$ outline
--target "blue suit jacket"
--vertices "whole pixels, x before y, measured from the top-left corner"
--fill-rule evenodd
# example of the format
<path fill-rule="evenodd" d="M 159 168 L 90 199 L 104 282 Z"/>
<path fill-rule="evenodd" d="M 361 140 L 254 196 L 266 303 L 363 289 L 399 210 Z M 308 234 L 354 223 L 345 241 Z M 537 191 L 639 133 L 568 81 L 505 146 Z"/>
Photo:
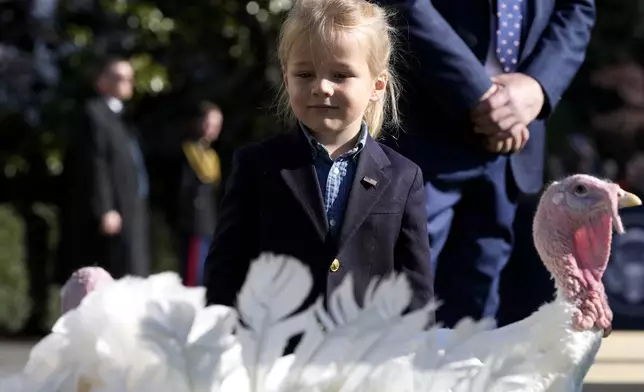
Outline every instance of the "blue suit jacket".
<path fill-rule="evenodd" d="M 420 168 L 409 160 L 369 137 L 364 148 L 360 154 L 339 237 L 329 236 L 320 187 L 317 180 L 310 145 L 297 125 L 291 131 L 261 142 L 242 147 L 235 154 L 232 173 L 227 183 L 213 242 L 206 264 L 207 303 L 234 306 L 238 292 L 244 283 L 250 264 L 262 251 L 290 255 L 299 259 L 310 268 L 314 288 L 302 307 L 310 306 L 319 296 L 325 296 L 335 290 L 349 272 L 353 275 L 356 299 L 361 304 L 370 281 L 397 271 L 405 273 L 409 280 L 412 292 L 411 310 L 421 308 L 433 295 L 432 281 L 427 264 L 430 254 L 425 216 L 425 193 Z M 329 268 L 335 259 L 339 260 L 339 269 L 333 271 Z"/>
<path fill-rule="evenodd" d="M 427 176 L 457 171 L 479 165 L 495 156 L 482 150 L 480 139 L 473 134 L 469 116 L 469 111 L 477 105 L 480 97 L 492 86 L 483 64 L 487 55 L 490 39 L 490 1 L 482 0 L 378 0 L 380 4 L 394 8 L 399 16 L 397 21 L 402 33 L 405 63 L 398 71 L 406 81 L 401 104 L 405 120 L 405 133 L 421 136 L 410 142 L 404 133 L 400 141 L 404 153 L 420 164 Z M 515 180 L 522 191 L 529 193 L 538 191 L 542 184 L 545 131 L 544 121 L 552 111 L 571 82 L 583 61 L 595 19 L 595 0 L 524 0 L 529 2 L 522 32 L 521 52 L 517 71 L 531 76 L 540 83 L 545 94 L 545 106 L 541 114 L 530 126 L 531 138 L 524 150 L 512 155 L 511 162 Z"/>

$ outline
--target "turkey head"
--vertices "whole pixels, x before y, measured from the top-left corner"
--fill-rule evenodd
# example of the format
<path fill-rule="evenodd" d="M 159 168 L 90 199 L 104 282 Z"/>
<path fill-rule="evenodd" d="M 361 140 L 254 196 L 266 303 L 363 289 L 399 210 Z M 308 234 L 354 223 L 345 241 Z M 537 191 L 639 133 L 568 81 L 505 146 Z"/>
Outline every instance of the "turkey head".
<path fill-rule="evenodd" d="M 573 318 L 573 326 L 578 330 L 588 330 L 594 327 L 604 330 L 605 335 L 610 333 L 613 316 L 605 294 L 602 278 L 607 265 L 610 254 L 613 227 L 620 234 L 625 232 L 618 212 L 619 208 L 641 205 L 641 200 L 636 196 L 623 190 L 616 184 L 587 175 L 578 174 L 553 183 L 543 193 L 533 222 L 533 237 L 536 248 L 542 261 L 555 280 L 559 295 L 579 309 Z"/>
<path fill-rule="evenodd" d="M 61 312 L 63 314 L 77 307 L 85 296 L 102 285 L 113 281 L 112 276 L 101 267 L 83 267 L 72 274 L 61 290 Z"/>

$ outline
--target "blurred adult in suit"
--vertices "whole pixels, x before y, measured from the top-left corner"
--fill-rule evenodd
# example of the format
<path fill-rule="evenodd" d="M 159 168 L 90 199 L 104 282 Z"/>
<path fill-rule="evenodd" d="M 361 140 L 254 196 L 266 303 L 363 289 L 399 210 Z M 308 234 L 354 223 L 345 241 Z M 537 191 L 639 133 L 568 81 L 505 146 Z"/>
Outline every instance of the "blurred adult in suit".
<path fill-rule="evenodd" d="M 105 268 L 116 278 L 129 274 L 146 276 L 149 272 L 148 205 L 148 181 L 144 158 L 137 133 L 124 117 L 124 102 L 130 99 L 133 93 L 134 73 L 129 61 L 119 58 L 110 58 L 100 63 L 95 76 L 94 85 L 96 94 L 85 102 L 80 123 L 71 135 L 65 169 L 67 191 L 63 206 L 63 230 L 61 242 L 58 282 L 64 282 L 73 271 L 84 265 L 97 264 Z"/>
<path fill-rule="evenodd" d="M 406 41 L 404 66 L 398 68 L 405 83 L 401 104 L 406 129 L 392 145 L 422 168 L 428 199 L 428 223 L 436 296 L 444 303 L 437 313 L 437 320 L 452 328 L 462 317 L 494 317 L 499 305 L 498 280 L 513 248 L 513 224 L 519 195 L 537 193 L 542 186 L 545 131 L 545 121 L 552 112 L 583 61 L 595 19 L 594 0 L 377 0 L 396 9 L 402 38 Z"/>

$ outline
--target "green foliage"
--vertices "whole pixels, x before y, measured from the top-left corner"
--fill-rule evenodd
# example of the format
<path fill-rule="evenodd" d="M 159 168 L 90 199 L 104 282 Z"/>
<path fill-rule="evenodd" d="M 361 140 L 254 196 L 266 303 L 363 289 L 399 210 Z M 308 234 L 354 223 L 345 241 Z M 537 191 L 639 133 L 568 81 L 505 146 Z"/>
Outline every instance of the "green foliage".
<path fill-rule="evenodd" d="M 231 149 L 251 138 L 262 137 L 278 130 L 279 126 L 272 119 L 271 105 L 277 80 L 269 79 L 268 75 L 279 75 L 274 59 L 275 41 L 282 13 L 290 7 L 290 0 L 256 1 L 242 3 L 236 0 L 196 0 L 191 2 L 130 0 L 126 2 L 105 0 L 90 4 L 89 8 L 79 8 L 76 1 L 59 1 L 55 22 L 47 30 L 26 22 L 18 25 L 25 29 L 23 33 L 46 43 L 54 56 L 54 65 L 60 76 L 57 83 L 34 88 L 31 107 L 38 113 L 38 122 L 25 124 L 18 137 L 9 143 L 1 143 L 8 152 L 0 156 L 0 168 L 10 165 L 9 174 L 27 173 L 18 161 L 27 154 L 24 141 L 36 133 L 43 159 L 51 168 L 49 175 L 57 175 L 60 171 L 66 138 L 85 98 L 91 91 L 91 78 L 95 59 L 108 54 L 121 55 L 131 60 L 136 70 L 136 94 L 129 111 L 136 114 L 136 122 L 153 150 L 160 149 L 159 140 L 170 140 L 175 137 L 176 129 L 184 120 L 182 112 L 202 99 L 217 101 L 225 110 L 225 140 Z M 24 104 L 14 108 L 12 112 L 0 114 L 0 122 L 12 115 L 23 116 Z"/>
<path fill-rule="evenodd" d="M 27 288 L 24 266 L 22 262 L 22 226 L 20 221 L 10 208 L 4 206 L 0 206 L 0 241 L 0 326 L 12 329 L 18 328 L 26 317 L 25 309 L 28 309 L 28 302 L 26 294 Z"/>
<path fill-rule="evenodd" d="M 0 204 L 0 270 L 0 332 L 5 330 L 14 331 L 18 330 L 29 316 L 31 304 L 28 295 L 28 273 L 25 262 L 25 252 L 23 246 L 24 226 L 20 218 L 10 206 Z M 151 242 L 156 245 L 153 250 L 154 259 L 156 263 L 153 267 L 153 272 L 178 271 L 178 261 L 173 234 L 160 211 L 156 210 L 151 213 Z M 57 244 L 57 224 L 55 210 L 51 205 L 37 204 L 35 207 L 39 215 L 45 218 L 51 230 L 49 245 L 52 256 L 46 265 L 42 266 L 40 273 L 51 274 L 55 262 L 53 258 Z M 46 322 L 50 327 L 59 315 L 60 304 L 59 293 L 60 287 L 52 285 L 49 290 L 48 318 Z"/>
<path fill-rule="evenodd" d="M 262 0 L 245 3 L 237 0 L 193 0 L 187 3 L 168 0 L 141 0 L 84 2 L 60 0 L 54 21 L 27 20 L 29 2 L 11 1 L 0 4 L 0 12 L 9 7 L 16 23 L 4 24 L 0 43 L 16 47 L 27 60 L 15 67 L 33 81 L 26 86 L 13 87 L 11 78 L 0 79 L 0 91 L 23 92 L 24 96 L 0 106 L 0 202 L 47 203 L 51 212 L 52 243 L 50 265 L 54 263 L 57 219 L 54 206 L 62 195 L 57 179 L 63 168 L 66 141 L 85 100 L 90 93 L 95 60 L 109 54 L 130 58 L 136 72 L 135 96 L 128 108 L 144 138 L 149 155 L 149 165 L 153 189 L 164 192 L 164 165 L 171 160 L 188 109 L 204 98 L 216 102 L 224 109 L 224 131 L 219 148 L 224 166 L 230 159 L 230 152 L 240 144 L 279 131 L 280 126 L 274 119 L 271 107 L 278 78 L 269 76 L 280 74 L 274 54 L 276 38 L 282 15 L 292 5 L 289 0 Z M 0 327 L 18 328 L 28 315 L 27 287 L 23 253 L 22 223 L 9 204 L 0 210 Z M 153 200 L 155 212 L 152 216 L 154 254 L 158 269 L 176 269 L 177 261 L 171 232 L 165 222 L 163 198 L 157 195 Z M 58 75 L 57 81 L 50 83 L 29 67 L 31 62 L 36 63 L 34 48 L 36 42 L 45 43 L 52 57 L 52 64 Z M 57 303 L 52 301 L 52 315 L 56 315 Z"/>

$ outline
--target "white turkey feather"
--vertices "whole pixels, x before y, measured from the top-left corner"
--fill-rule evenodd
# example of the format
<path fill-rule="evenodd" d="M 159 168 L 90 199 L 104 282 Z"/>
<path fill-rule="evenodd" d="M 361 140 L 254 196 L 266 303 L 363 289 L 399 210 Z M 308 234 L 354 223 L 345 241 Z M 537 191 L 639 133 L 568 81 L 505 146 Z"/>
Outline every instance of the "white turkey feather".
<path fill-rule="evenodd" d="M 185 354 L 189 345 L 188 338 L 196 316 L 196 311 L 190 304 L 172 301 L 167 303 L 149 303 L 146 316 L 141 322 L 141 332 L 139 337 L 144 345 L 145 345 L 159 356 L 159 360 L 147 367 L 145 375 L 139 378 L 140 384 L 135 387 L 136 391 L 151 390 L 157 390 L 161 387 L 177 391 L 188 391 L 193 390 L 193 386 L 189 377 L 189 368 Z M 204 390 L 202 389 L 194 388 L 196 390 Z"/>
<path fill-rule="evenodd" d="M 204 288 L 185 288 L 175 273 L 164 273 L 145 278 L 128 277 L 104 286 L 85 297 L 78 308 L 67 313 L 56 322 L 51 334 L 32 350 L 31 358 L 24 371 L 27 376 L 44 374 L 43 369 L 50 369 L 51 378 L 60 378 L 69 371 L 69 376 L 60 381 L 60 387 L 49 389 L 53 391 L 74 391 L 85 382 L 92 390 L 115 391 L 217 391 L 213 386 L 213 379 L 241 365 L 239 346 L 235 354 L 232 330 L 236 322 L 235 310 L 224 307 L 204 308 Z M 233 354 L 223 355 L 230 350 Z"/>
<path fill-rule="evenodd" d="M 288 374 L 284 384 L 287 389 L 293 389 L 316 385 L 321 378 L 333 383 L 339 391 L 354 390 L 368 376 L 370 372 L 388 360 L 409 353 L 415 337 L 427 322 L 432 309 L 428 307 L 401 318 L 402 313 L 409 303 L 411 292 L 406 278 L 402 275 L 383 279 L 379 284 L 374 280 L 368 287 L 363 309 L 359 307 L 354 297 L 353 280 L 349 274 L 329 299 L 328 312 L 323 309 L 320 302 L 316 303 L 315 314 L 321 325 L 317 326 L 309 321 L 304 337 L 295 351 L 294 363 Z"/>
<path fill-rule="evenodd" d="M 44 392 L 47 391 L 58 391 L 68 378 L 75 376 L 77 369 L 71 366 L 64 367 L 63 364 L 64 359 L 62 350 L 69 344 L 68 337 L 56 334 L 50 334 L 44 338 L 33 347 L 30 353 L 28 361 L 23 372 L 30 374 L 27 382 L 32 390 Z"/>
<path fill-rule="evenodd" d="M 571 321 L 576 308 L 562 299 L 544 305 L 531 316 L 519 322 L 497 329 L 489 329 L 489 322 L 474 323 L 463 319 L 454 330 L 438 329 L 428 331 L 428 337 L 414 355 L 414 365 L 418 390 L 445 390 L 465 383 L 473 383 L 476 374 L 479 380 L 464 391 L 512 391 L 516 390 L 535 391 L 576 391 L 582 384 L 587 371 L 596 354 L 601 336 L 599 331 L 577 331 L 572 328 Z"/>
<path fill-rule="evenodd" d="M 377 323 L 378 327 L 371 330 L 372 337 L 360 333 L 360 339 L 352 342 L 348 348 L 350 355 L 343 363 L 343 376 L 346 380 L 341 391 L 351 391 L 358 387 L 364 378 L 368 377 L 371 370 L 387 364 L 391 359 L 410 353 L 418 341 L 417 337 L 429 320 L 429 316 L 435 309 L 435 305 L 431 304 L 412 313 L 402 316 L 403 311 L 407 306 L 412 293 L 405 275 L 399 275 L 383 281 L 375 291 L 368 290 L 365 300 L 365 314 L 373 308 L 381 318 Z"/>
<path fill-rule="evenodd" d="M 234 370 L 242 368 L 241 346 L 233 336 L 233 331 L 237 323 L 237 314 L 234 309 L 222 306 L 214 305 L 206 308 L 201 312 L 197 314 L 196 322 L 189 338 L 191 343 L 189 349 L 185 353 L 189 374 L 194 381 L 194 385 L 211 385 L 210 392 L 219 392 L 219 382 L 229 376 Z"/>
<path fill-rule="evenodd" d="M 308 309 L 299 310 L 313 285 L 309 270 L 297 260 L 289 257 L 265 254 L 252 264 L 238 299 L 238 310 L 218 305 L 205 307 L 205 289 L 184 287 L 175 273 L 165 273 L 143 278 L 127 277 L 101 287 L 84 298 L 79 307 L 62 316 L 56 323 L 51 334 L 33 348 L 22 378 L 2 380 L 1 387 L 6 389 L 9 382 L 31 392 L 292 392 L 306 391 L 333 392 L 443 392 L 576 391 L 598 349 L 602 333 L 598 331 L 577 332 L 570 327 L 574 307 L 564 301 L 556 301 L 543 307 L 530 318 L 504 328 L 491 330 L 489 321 L 462 320 L 452 331 L 436 327 L 425 330 L 428 319 L 438 305 L 431 303 L 419 310 L 403 315 L 411 297 L 410 285 L 404 275 L 394 275 L 370 283 L 361 308 L 354 297 L 353 279 L 350 274 L 329 298 L 326 310 L 321 299 Z M 303 337 L 294 354 L 281 356 L 290 336 L 303 333 Z"/>
<path fill-rule="evenodd" d="M 244 324 L 237 329 L 237 337 L 242 346 L 242 357 L 248 374 L 251 392 L 261 392 L 265 390 L 267 378 L 271 368 L 282 354 L 290 338 L 304 330 L 311 312 L 310 308 L 297 314 L 293 314 L 302 304 L 308 295 L 312 285 L 312 279 L 308 268 L 294 258 L 263 253 L 251 266 L 244 285 L 238 295 L 238 307 L 241 319 Z"/>
<path fill-rule="evenodd" d="M 143 384 L 136 390 L 161 390 L 150 388 L 154 383 L 149 380 L 156 380 L 157 388 L 165 388 L 176 391 L 207 392 L 219 390 L 219 382 L 235 369 L 241 367 L 241 352 L 232 335 L 233 328 L 236 322 L 236 314 L 234 310 L 223 306 L 212 306 L 196 311 L 188 304 L 174 301 L 164 304 L 150 304 L 151 310 L 148 317 L 142 320 L 142 339 L 162 358 L 147 369 L 148 376 L 139 378 Z"/>
<path fill-rule="evenodd" d="M 492 324 L 488 319 L 477 323 L 467 318 L 462 320 L 451 330 L 434 327 L 425 333 L 413 356 L 412 365 L 414 369 L 414 381 L 415 389 L 421 391 L 431 391 L 448 390 L 458 384 L 461 379 L 467 377 L 484 364 L 477 357 L 457 358 L 452 358 L 452 354 L 460 345 L 477 336 L 482 331 L 488 330 Z"/>
<path fill-rule="evenodd" d="M 64 350 L 68 362 L 85 364 L 90 367 L 82 370 L 81 375 L 92 385 L 103 385 L 108 381 L 102 379 L 99 374 L 99 368 L 111 374 L 121 368 L 132 380 L 142 376 L 147 366 L 156 360 L 156 354 L 144 347 L 145 342 L 141 340 L 142 330 L 141 320 L 148 317 L 148 312 L 152 309 L 151 304 L 166 301 L 172 297 L 188 302 L 190 307 L 198 306 L 191 294 L 194 290 L 183 287 L 175 274 L 165 273 L 145 279 L 134 277 L 127 277 L 89 294 L 82 302 L 80 307 L 67 313 L 55 325 L 52 331 L 69 337 L 71 344 Z"/>

